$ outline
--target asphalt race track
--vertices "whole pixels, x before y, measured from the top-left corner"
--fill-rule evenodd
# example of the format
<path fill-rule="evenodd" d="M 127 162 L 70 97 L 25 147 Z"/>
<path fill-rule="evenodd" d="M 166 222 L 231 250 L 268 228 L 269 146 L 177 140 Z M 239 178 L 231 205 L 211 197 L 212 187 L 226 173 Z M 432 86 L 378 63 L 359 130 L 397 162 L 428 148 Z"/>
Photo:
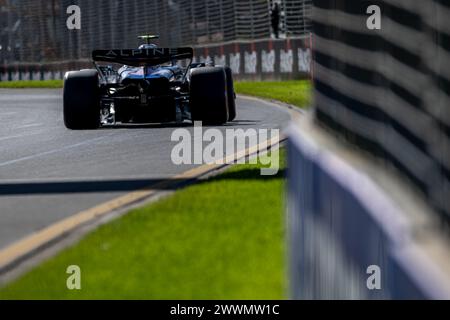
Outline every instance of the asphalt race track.
<path fill-rule="evenodd" d="M 119 196 L 181 173 L 194 167 L 190 165 L 175 166 L 171 160 L 172 148 L 178 143 L 170 141 L 172 132 L 179 126 L 171 125 L 132 125 L 89 131 L 70 131 L 65 128 L 62 119 L 62 91 L 34 89 L 20 90 L 0 90 L 0 249 L 9 245 L 64 218 Z M 269 103 L 264 103 L 250 99 L 239 98 L 237 103 L 238 107 L 238 118 L 233 123 L 221 128 L 282 128 L 289 122 L 289 114 Z M 192 125 L 186 125 L 186 129 L 193 130 Z"/>

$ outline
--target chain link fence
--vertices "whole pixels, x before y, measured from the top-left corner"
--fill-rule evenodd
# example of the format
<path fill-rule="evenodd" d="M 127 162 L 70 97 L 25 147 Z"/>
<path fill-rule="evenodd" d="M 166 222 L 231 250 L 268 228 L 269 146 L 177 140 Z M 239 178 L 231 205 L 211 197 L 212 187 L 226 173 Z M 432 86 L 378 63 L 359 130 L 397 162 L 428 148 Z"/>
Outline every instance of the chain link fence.
<path fill-rule="evenodd" d="M 269 38 L 273 37 L 271 13 L 276 2 L 280 8 L 280 37 L 302 36 L 310 31 L 311 0 L 182 0 L 45 0 L 0 0 L 0 63 L 4 65 L 11 63 L 40 63 L 88 59 L 93 48 L 133 48 L 138 45 L 137 34 L 160 34 L 159 46 L 176 46 L 220 43 L 238 40 L 249 40 Z M 68 30 L 66 23 L 69 16 L 66 9 L 71 5 L 78 5 L 81 10 L 81 30 Z"/>

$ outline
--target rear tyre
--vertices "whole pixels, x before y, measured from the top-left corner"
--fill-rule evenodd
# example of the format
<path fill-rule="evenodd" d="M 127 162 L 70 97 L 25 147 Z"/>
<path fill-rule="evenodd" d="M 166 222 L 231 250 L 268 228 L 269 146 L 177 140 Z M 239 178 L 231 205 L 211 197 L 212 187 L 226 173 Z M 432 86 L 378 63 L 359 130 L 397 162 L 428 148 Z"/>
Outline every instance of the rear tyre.
<path fill-rule="evenodd" d="M 229 120 L 227 86 L 227 81 L 225 69 L 221 67 L 204 67 L 202 68 L 193 69 L 190 84 L 190 102 L 192 117 L 193 121 L 201 121 L 206 124 L 215 125 L 225 124 Z"/>
<path fill-rule="evenodd" d="M 234 84 L 233 80 L 232 71 L 230 67 L 226 67 L 225 69 L 227 81 L 227 90 L 228 108 L 229 116 L 228 121 L 234 121 L 237 115 L 236 107 L 236 103 L 235 99 L 236 97 L 234 89 Z"/>
<path fill-rule="evenodd" d="M 64 122 L 66 127 L 73 130 L 88 129 L 97 129 L 100 124 L 99 88 L 99 83 L 98 72 L 95 70 L 83 70 L 81 71 L 73 71 L 66 74 L 64 82 L 64 112 Z"/>

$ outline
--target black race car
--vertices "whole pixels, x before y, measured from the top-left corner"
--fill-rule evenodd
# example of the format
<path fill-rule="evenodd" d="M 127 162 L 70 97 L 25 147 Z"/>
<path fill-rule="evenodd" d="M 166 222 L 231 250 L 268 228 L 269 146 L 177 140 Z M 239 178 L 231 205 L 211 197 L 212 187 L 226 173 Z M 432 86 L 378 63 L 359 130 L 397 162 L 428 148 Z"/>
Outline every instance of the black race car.
<path fill-rule="evenodd" d="M 154 36 L 140 36 L 148 42 L 136 49 L 95 50 L 92 54 L 95 69 L 67 72 L 64 81 L 64 122 L 68 129 L 95 129 L 105 125 L 112 125 L 116 123 L 153 123 L 195 121 L 201 121 L 206 124 L 221 125 L 234 120 L 236 116 L 236 108 L 232 74 L 230 68 L 203 63 L 192 63 L 193 55 L 193 48 L 160 48 L 149 42 Z"/>

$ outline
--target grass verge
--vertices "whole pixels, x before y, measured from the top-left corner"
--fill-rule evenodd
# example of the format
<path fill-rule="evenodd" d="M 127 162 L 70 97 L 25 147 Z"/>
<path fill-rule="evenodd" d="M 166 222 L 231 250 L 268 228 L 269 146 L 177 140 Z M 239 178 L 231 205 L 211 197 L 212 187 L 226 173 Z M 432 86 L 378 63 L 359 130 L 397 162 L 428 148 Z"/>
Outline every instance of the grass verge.
<path fill-rule="evenodd" d="M 9 89 L 14 89 L 35 88 L 62 88 L 63 86 L 63 81 L 61 80 L 46 80 L 42 81 L 33 80 L 29 81 L 0 81 L 0 88 Z"/>
<path fill-rule="evenodd" d="M 277 100 L 283 102 L 303 108 L 305 108 L 309 106 L 311 102 L 311 82 L 307 80 L 303 80 L 299 81 L 289 81 L 267 82 L 235 82 L 235 90 L 238 94 L 242 94 Z"/>
<path fill-rule="evenodd" d="M 283 196 L 283 174 L 266 178 L 260 175 L 260 165 L 239 165 L 214 178 L 179 191 L 170 197 L 131 212 L 123 217 L 98 229 L 73 246 L 41 265 L 12 284 L 0 289 L 0 299 L 283 299 L 285 290 L 284 273 L 284 237 L 282 200 Z M 69 291 L 66 287 L 66 268 L 71 265 L 77 265 L 81 267 L 82 291 Z"/>

